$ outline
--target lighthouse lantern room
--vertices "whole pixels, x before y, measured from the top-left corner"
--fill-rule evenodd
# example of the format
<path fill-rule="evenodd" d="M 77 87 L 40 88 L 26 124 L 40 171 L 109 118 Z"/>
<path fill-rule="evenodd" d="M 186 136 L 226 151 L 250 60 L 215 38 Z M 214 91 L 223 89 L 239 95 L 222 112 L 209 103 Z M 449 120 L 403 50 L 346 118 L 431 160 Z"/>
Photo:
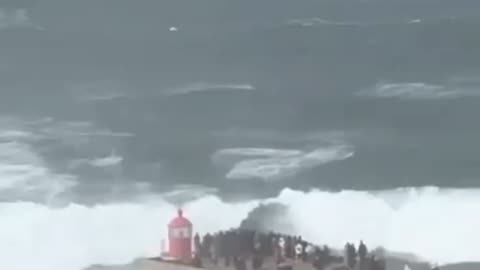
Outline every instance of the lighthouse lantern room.
<path fill-rule="evenodd" d="M 168 225 L 169 239 L 169 256 L 179 260 L 190 259 L 192 258 L 192 223 L 188 219 L 183 216 L 183 212 L 180 208 L 178 211 L 178 216 L 173 219 Z"/>

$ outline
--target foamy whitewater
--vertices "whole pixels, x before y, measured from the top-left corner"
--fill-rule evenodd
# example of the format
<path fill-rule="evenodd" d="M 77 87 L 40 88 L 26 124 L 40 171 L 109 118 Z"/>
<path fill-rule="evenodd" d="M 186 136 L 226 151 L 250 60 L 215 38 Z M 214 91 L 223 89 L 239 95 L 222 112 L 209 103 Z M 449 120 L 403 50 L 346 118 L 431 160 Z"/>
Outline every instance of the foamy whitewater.
<path fill-rule="evenodd" d="M 266 200 L 283 203 L 289 206 L 289 214 L 285 218 L 291 219 L 298 233 L 315 242 L 340 247 L 347 241 L 366 240 L 370 246 L 382 246 L 390 250 L 412 252 L 423 258 L 441 263 L 480 260 L 480 255 L 475 248 L 480 239 L 474 230 L 480 226 L 480 219 L 475 214 L 480 207 L 479 190 L 441 190 L 434 188 L 423 188 L 380 192 L 376 194 L 367 192 L 345 191 L 338 193 L 312 191 L 307 193 L 286 189 L 277 197 Z M 89 207 L 73 204 L 63 208 L 50 208 L 44 205 L 24 202 L 4 203 L 0 204 L 0 214 L 2 218 L 0 225 L 0 251 L 2 255 L 2 268 L 12 270 L 36 269 L 41 270 L 79 270 L 92 264 L 122 264 L 138 257 L 158 255 L 161 248 L 161 241 L 166 235 L 166 224 L 175 214 L 175 207 L 155 196 L 130 202 Z M 200 233 L 212 232 L 236 227 L 259 202 L 226 203 L 213 196 L 207 196 L 188 203 L 184 207 L 186 214 L 193 221 L 196 231 Z"/>

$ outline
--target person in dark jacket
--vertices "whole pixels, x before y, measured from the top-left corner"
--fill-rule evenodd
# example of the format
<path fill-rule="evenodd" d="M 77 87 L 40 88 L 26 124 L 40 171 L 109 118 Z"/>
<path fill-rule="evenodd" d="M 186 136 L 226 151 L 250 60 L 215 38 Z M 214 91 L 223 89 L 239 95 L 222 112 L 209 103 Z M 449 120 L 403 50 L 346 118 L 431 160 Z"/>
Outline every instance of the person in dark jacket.
<path fill-rule="evenodd" d="M 346 257 L 346 262 L 347 266 L 351 269 L 355 269 L 354 268 L 356 264 L 356 258 L 357 256 L 355 247 L 353 244 L 347 243 L 345 247 Z"/>
<path fill-rule="evenodd" d="M 367 256 L 368 252 L 367 248 L 363 241 L 360 241 L 359 248 L 358 247 L 358 252 L 359 260 L 361 261 L 365 260 L 366 256 Z"/>
<path fill-rule="evenodd" d="M 200 237 L 198 233 L 196 233 L 194 237 L 194 246 L 195 250 L 194 248 L 195 253 L 199 255 L 199 257 L 201 253 L 202 255 L 202 249 Z"/>

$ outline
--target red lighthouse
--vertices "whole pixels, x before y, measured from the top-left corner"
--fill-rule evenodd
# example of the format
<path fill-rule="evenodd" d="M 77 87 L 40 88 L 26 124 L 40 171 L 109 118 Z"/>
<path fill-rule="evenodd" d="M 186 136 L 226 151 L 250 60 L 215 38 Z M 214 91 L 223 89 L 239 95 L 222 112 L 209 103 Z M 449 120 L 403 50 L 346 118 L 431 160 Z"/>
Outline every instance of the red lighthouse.
<path fill-rule="evenodd" d="M 178 211 L 178 216 L 173 219 L 168 225 L 169 241 L 169 256 L 170 256 L 176 259 L 192 259 L 192 223 L 188 219 L 184 217 L 181 208 Z"/>

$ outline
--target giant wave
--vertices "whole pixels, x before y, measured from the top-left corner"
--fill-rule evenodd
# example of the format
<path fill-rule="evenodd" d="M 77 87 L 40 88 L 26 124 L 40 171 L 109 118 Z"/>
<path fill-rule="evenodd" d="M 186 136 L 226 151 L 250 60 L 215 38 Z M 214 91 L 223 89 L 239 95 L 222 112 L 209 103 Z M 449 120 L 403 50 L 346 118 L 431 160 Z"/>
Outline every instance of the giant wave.
<path fill-rule="evenodd" d="M 372 246 L 382 246 L 391 250 L 412 252 L 423 258 L 436 262 L 443 263 L 480 260 L 480 256 L 475 248 L 480 238 L 474 231 L 480 224 L 480 219 L 473 214 L 480 208 L 479 190 L 471 190 L 427 188 L 417 189 L 410 188 L 378 192 L 352 191 L 330 192 L 315 190 L 306 193 L 288 189 L 283 190 L 278 196 L 263 201 L 280 203 L 289 207 L 284 218 L 291 220 L 295 232 L 315 242 L 340 247 L 347 241 L 365 240 Z M 34 268 L 40 270 L 79 270 L 92 264 L 117 264 L 126 263 L 137 257 L 157 255 L 160 250 L 161 239 L 166 237 L 166 223 L 174 215 L 176 206 L 169 203 L 160 196 L 150 196 L 127 202 L 96 205 L 90 207 L 74 204 L 59 208 L 52 208 L 45 205 L 26 202 L 12 202 L 0 204 L 2 220 L 0 228 L 0 250 L 2 254 L 3 268 L 13 270 Z M 261 201 L 255 200 L 243 202 L 224 202 L 212 194 L 187 202 L 183 207 L 195 226 L 195 230 L 200 233 L 212 232 L 236 227 Z M 272 230 L 281 229 L 272 224 Z"/>

